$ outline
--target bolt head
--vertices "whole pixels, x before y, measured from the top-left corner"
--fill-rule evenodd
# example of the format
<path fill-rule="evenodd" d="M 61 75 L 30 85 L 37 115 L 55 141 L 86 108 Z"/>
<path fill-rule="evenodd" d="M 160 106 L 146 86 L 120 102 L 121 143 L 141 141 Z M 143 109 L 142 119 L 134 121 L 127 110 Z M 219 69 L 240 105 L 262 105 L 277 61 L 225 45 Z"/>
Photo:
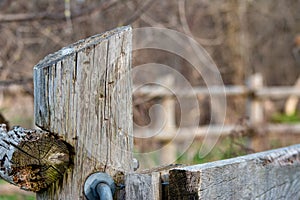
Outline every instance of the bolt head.
<path fill-rule="evenodd" d="M 94 200 L 98 199 L 98 194 L 97 196 L 96 188 L 99 183 L 103 183 L 107 184 L 110 188 L 112 192 L 112 195 L 115 191 L 115 186 L 116 188 L 114 181 L 111 176 L 105 173 L 99 172 L 92 174 L 86 179 L 84 186 L 84 193 L 85 197 L 89 200 Z"/>

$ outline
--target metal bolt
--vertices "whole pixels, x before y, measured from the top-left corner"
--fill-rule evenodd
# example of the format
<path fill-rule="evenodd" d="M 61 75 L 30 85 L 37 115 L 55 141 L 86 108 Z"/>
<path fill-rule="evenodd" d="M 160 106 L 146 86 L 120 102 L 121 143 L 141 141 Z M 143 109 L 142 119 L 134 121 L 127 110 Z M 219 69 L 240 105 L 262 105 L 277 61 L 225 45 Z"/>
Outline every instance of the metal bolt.
<path fill-rule="evenodd" d="M 113 199 L 113 195 L 115 191 L 115 187 L 116 187 L 113 179 L 112 178 L 112 177 L 105 173 L 97 172 L 98 173 L 91 174 L 86 180 L 84 186 L 84 193 L 85 197 L 89 200 L 99 200 L 97 199 L 104 200 Z"/>

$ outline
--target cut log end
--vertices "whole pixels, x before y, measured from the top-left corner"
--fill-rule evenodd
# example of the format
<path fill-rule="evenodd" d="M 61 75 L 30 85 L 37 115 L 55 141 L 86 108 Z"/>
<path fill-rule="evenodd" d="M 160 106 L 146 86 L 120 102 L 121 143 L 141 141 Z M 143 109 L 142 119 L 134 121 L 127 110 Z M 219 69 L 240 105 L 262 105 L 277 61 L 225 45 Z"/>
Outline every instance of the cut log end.
<path fill-rule="evenodd" d="M 5 180 L 26 190 L 37 192 L 47 188 L 53 183 L 63 177 L 64 173 L 72 164 L 72 153 L 73 151 L 70 145 L 60 139 L 54 134 L 45 131 L 37 130 L 28 130 L 21 127 L 15 127 L 11 130 L 7 132 L 5 124 L 0 124 L 0 176 Z"/>

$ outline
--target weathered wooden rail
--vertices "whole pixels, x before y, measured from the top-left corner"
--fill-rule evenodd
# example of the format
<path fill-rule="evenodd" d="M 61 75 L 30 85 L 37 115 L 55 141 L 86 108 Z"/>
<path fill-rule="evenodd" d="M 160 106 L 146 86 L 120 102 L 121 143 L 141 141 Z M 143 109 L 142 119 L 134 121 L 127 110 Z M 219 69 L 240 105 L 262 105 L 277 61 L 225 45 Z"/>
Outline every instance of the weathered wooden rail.
<path fill-rule="evenodd" d="M 257 199 L 300 199 L 300 145 L 296 145 L 288 147 L 254 154 L 226 160 L 199 165 L 185 167 L 171 170 L 169 179 L 170 183 L 169 188 L 169 194 L 171 199 Z"/>
<path fill-rule="evenodd" d="M 300 145 L 295 145 L 289 147 L 253 154 L 235 158 L 191 166 L 177 167 L 162 169 L 152 172 L 148 172 L 140 174 L 129 174 L 126 178 L 126 192 L 134 199 L 157 199 L 181 199 L 185 200 L 192 199 L 282 199 L 300 199 Z"/>
<path fill-rule="evenodd" d="M 132 88 L 130 75 L 131 59 L 131 27 L 122 27 L 78 42 L 48 56 L 34 67 L 34 92 L 35 116 L 36 124 L 44 130 L 27 130 L 17 127 L 10 131 L 5 130 L 5 125 L 0 125 L 0 176 L 10 182 L 23 188 L 37 192 L 37 199 L 86 199 L 83 189 L 87 177 L 96 172 L 103 172 L 112 177 L 117 187 L 114 199 L 238 199 L 242 198 L 251 199 L 272 199 L 276 198 L 287 199 L 300 199 L 300 145 L 205 164 L 185 167 L 173 165 L 137 172 L 133 172 Z M 44 180 L 50 180 L 44 184 Z"/>

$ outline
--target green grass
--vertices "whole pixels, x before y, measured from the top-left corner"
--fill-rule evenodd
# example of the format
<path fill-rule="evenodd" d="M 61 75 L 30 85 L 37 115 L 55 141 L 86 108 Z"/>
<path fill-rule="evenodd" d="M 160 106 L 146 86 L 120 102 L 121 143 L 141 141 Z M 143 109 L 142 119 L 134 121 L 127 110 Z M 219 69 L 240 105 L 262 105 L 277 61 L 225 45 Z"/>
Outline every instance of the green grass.
<path fill-rule="evenodd" d="M 5 195 L 0 195 L 0 200 L 35 200 L 35 197 L 34 196 L 18 195 L 7 195 L 3 196 Z"/>
<path fill-rule="evenodd" d="M 35 195 L 30 195 L 14 194 L 6 195 L 0 194 L 0 200 L 35 200 L 35 198 L 36 200 Z M 5 180 L 0 179 L 0 185 L 8 184 L 10 184 L 4 181 Z"/>
<path fill-rule="evenodd" d="M 288 123 L 292 124 L 295 123 L 299 123 L 300 121 L 300 117 L 298 113 L 293 113 L 295 114 L 288 115 L 280 113 L 278 113 L 272 116 L 272 121 L 276 123 Z"/>
<path fill-rule="evenodd" d="M 244 155 L 251 153 L 253 153 L 253 151 L 247 147 L 247 144 L 249 140 L 249 137 L 224 137 L 226 138 L 221 138 L 219 141 L 209 154 L 205 156 L 202 156 L 199 152 L 201 145 L 201 144 L 195 142 L 190 148 L 199 153 L 197 153 L 191 158 L 193 159 L 188 158 L 188 153 L 184 153 L 184 154 L 180 156 L 176 163 L 189 164 L 187 165 L 195 164 L 199 164 L 220 160 L 231 158 Z"/>

